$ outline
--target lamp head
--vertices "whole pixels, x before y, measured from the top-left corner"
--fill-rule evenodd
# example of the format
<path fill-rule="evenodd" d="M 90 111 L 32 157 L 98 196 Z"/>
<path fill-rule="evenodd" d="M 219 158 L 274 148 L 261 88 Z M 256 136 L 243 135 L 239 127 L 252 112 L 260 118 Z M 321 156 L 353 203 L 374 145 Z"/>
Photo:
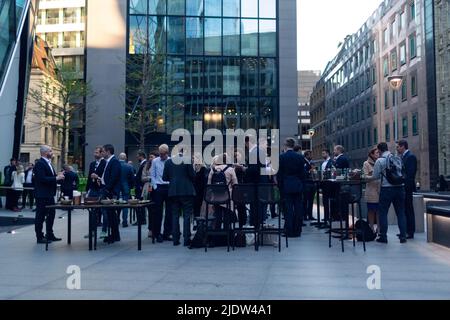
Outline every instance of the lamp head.
<path fill-rule="evenodd" d="M 403 76 L 398 75 L 396 76 L 392 76 L 388 77 L 388 79 L 391 89 L 396 91 L 400 90 L 401 87 L 403 82 Z"/>

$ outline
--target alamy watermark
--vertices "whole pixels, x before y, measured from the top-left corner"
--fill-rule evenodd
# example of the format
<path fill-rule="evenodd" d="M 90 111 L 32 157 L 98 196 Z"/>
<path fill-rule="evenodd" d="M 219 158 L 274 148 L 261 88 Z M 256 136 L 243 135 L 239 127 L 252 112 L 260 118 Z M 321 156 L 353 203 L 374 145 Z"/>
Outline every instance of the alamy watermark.
<path fill-rule="evenodd" d="M 67 289 L 72 290 L 81 290 L 81 270 L 79 266 L 75 265 L 71 265 L 67 267 L 66 272 L 69 276 L 66 281 L 66 285 Z"/>
<path fill-rule="evenodd" d="M 189 131 L 185 129 L 177 129 L 172 132 L 171 141 L 178 142 L 172 150 L 172 157 L 175 164 L 180 164 L 185 163 L 192 164 L 193 155 L 195 155 L 198 161 L 207 164 L 212 164 L 215 158 L 216 163 L 223 164 L 240 164 L 261 165 L 261 175 L 272 175 L 277 173 L 279 168 L 280 140 L 278 129 L 262 129 L 258 130 L 252 129 L 245 130 L 241 129 L 227 129 L 225 133 L 217 129 L 208 129 L 203 132 L 203 123 L 200 121 L 195 121 L 193 134 Z M 224 163 L 222 158 L 217 159 L 216 156 L 225 153 L 228 155 Z M 204 149 L 203 147 L 204 142 L 210 142 Z M 246 148 L 249 149 L 248 158 L 245 152 Z M 265 168 L 270 163 L 270 172 Z M 177 156 L 182 153 L 183 157 Z"/>
<path fill-rule="evenodd" d="M 366 272 L 368 274 L 370 274 L 366 282 L 367 288 L 370 290 L 381 290 L 381 268 L 376 265 L 372 265 L 367 267 Z"/>

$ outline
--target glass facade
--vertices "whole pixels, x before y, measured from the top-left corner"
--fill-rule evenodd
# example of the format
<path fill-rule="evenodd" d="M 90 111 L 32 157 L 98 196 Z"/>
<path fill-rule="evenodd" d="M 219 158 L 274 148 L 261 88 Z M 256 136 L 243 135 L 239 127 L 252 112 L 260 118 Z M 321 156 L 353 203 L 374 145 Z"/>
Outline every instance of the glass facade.
<path fill-rule="evenodd" d="M 155 131 L 170 135 L 173 129 L 184 128 L 192 132 L 194 121 L 203 121 L 203 128 L 231 129 L 266 128 L 278 128 L 278 77 L 276 0 L 129 0 L 129 17 L 128 70 L 135 69 L 148 70 L 151 102 L 146 99 L 148 109 L 154 111 L 158 119 Z M 142 95 L 134 89 L 133 83 L 140 82 L 134 77 L 135 73 L 128 71 L 127 77 L 127 101 L 130 108 L 142 102 Z M 141 65 L 147 60 L 148 64 Z"/>

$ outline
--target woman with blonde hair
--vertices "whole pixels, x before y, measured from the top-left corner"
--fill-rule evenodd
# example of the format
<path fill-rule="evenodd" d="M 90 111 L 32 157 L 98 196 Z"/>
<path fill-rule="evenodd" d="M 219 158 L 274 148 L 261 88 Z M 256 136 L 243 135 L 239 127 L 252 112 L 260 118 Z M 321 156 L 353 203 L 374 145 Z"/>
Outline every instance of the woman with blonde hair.
<path fill-rule="evenodd" d="M 379 152 L 377 148 L 374 148 L 369 152 L 367 161 L 364 162 L 363 167 L 363 173 L 368 180 L 366 184 L 365 195 L 365 199 L 367 203 L 368 215 L 368 221 L 370 226 L 375 233 L 376 231 L 374 228 L 375 223 L 378 227 L 378 211 L 380 191 L 380 180 L 371 180 L 374 171 L 374 167 L 375 163 L 379 157 Z"/>
<path fill-rule="evenodd" d="M 14 191 L 14 196 L 12 204 L 12 210 L 16 212 L 20 212 L 21 211 L 18 207 L 18 201 L 22 194 L 23 190 L 23 184 L 25 183 L 25 179 L 24 168 L 22 165 L 17 165 L 17 170 L 12 172 L 12 180 L 13 182 L 12 187 Z"/>
<path fill-rule="evenodd" d="M 238 181 L 235 170 L 232 164 L 231 160 L 226 153 L 213 157 L 213 162 L 211 166 L 211 170 L 208 177 L 208 184 L 214 184 L 213 177 L 216 173 L 223 172 L 225 176 L 226 181 L 231 197 L 233 186 L 238 183 Z M 230 212 L 226 212 L 227 205 L 222 205 L 216 208 L 214 208 L 216 220 L 216 224 L 215 228 L 219 229 L 221 225 L 224 218 L 231 217 L 234 213 L 231 209 L 233 205 L 232 201 L 230 201 Z M 228 225 L 227 221 L 223 221 L 226 226 Z M 232 222 L 237 219 L 233 218 Z"/>

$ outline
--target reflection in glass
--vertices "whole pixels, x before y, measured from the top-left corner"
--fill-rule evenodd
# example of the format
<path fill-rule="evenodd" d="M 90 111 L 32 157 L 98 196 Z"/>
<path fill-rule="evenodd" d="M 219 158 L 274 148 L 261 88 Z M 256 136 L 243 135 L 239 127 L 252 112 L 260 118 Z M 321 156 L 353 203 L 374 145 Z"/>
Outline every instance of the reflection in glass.
<path fill-rule="evenodd" d="M 203 100 L 202 96 L 186 96 L 185 107 L 185 128 L 191 132 L 194 132 L 194 122 L 197 121 L 203 121 Z"/>
<path fill-rule="evenodd" d="M 186 18 L 186 51 L 187 55 L 203 55 L 203 18 Z"/>
<path fill-rule="evenodd" d="M 276 98 L 264 98 L 260 100 L 260 104 L 258 109 L 259 111 L 259 124 L 258 128 L 263 129 L 267 129 L 278 128 L 277 118 L 276 116 L 278 113 Z"/>
<path fill-rule="evenodd" d="M 221 39 L 222 32 L 221 31 L 221 18 L 206 18 L 205 21 L 205 55 L 221 55 L 222 50 Z"/>
<path fill-rule="evenodd" d="M 259 47 L 260 45 L 259 52 L 260 56 L 264 56 L 275 57 L 276 55 L 276 20 L 259 20 L 259 28 L 260 36 Z"/>
<path fill-rule="evenodd" d="M 129 54 L 143 54 L 146 50 L 146 45 L 145 47 L 146 39 L 145 41 L 146 35 L 146 26 L 147 20 L 146 16 L 130 16 L 130 24 L 129 47 Z M 48 36 L 50 34 L 47 34 L 47 38 Z"/>
<path fill-rule="evenodd" d="M 241 102 L 240 118 L 241 120 L 240 127 L 245 130 L 247 129 L 254 128 L 258 128 L 257 125 L 258 102 L 258 98 L 248 98 L 246 99 L 242 99 Z"/>
<path fill-rule="evenodd" d="M 224 58 L 223 65 L 223 95 L 233 95 L 240 96 L 240 59 L 236 58 Z"/>
<path fill-rule="evenodd" d="M 162 15 L 166 14 L 166 0 L 149 0 L 149 14 L 155 14 Z"/>
<path fill-rule="evenodd" d="M 229 129 L 241 129 L 240 122 L 240 114 L 239 97 L 228 97 L 224 99 L 224 130 Z"/>
<path fill-rule="evenodd" d="M 258 90 L 258 60 L 255 58 L 243 58 L 241 65 L 241 83 L 240 81 L 241 89 L 241 96 L 257 96 Z"/>
<path fill-rule="evenodd" d="M 240 48 L 240 28 L 239 19 L 224 18 L 223 21 L 223 54 L 227 56 L 239 56 L 240 51 L 239 46 Z"/>
<path fill-rule="evenodd" d="M 223 114 L 222 101 L 221 97 L 213 96 L 204 96 L 203 121 L 203 129 L 205 130 L 215 128 L 222 129 Z"/>
<path fill-rule="evenodd" d="M 168 17 L 167 27 L 168 31 L 168 47 L 167 49 L 169 54 L 185 54 L 185 18 L 177 17 Z"/>
<path fill-rule="evenodd" d="M 147 14 L 147 0 L 130 0 L 130 13 L 133 14 Z"/>
<path fill-rule="evenodd" d="M 242 34 L 241 39 L 241 54 L 245 56 L 257 56 L 258 52 L 258 20 L 254 19 L 241 19 L 241 30 Z"/>
<path fill-rule="evenodd" d="M 246 1 L 242 1 L 241 16 L 244 17 L 258 17 L 258 0 L 244 0 Z"/>
<path fill-rule="evenodd" d="M 223 16 L 226 17 L 239 17 L 240 15 L 240 0 L 223 0 Z"/>
<path fill-rule="evenodd" d="M 149 16 L 149 50 L 151 54 L 160 54 L 166 52 L 166 43 L 165 24 L 166 18 L 163 16 Z"/>
<path fill-rule="evenodd" d="M 207 95 L 217 95 L 222 94 L 222 58 L 205 58 L 204 84 L 205 89 L 204 94 Z"/>
<path fill-rule="evenodd" d="M 208 16 L 221 16 L 222 10 L 221 0 L 205 0 L 205 15 Z"/>
<path fill-rule="evenodd" d="M 203 5 L 203 0 L 186 0 L 186 4 L 187 16 L 203 16 L 204 12 Z"/>
<path fill-rule="evenodd" d="M 167 6 L 168 14 L 169 15 L 185 15 L 185 0 L 168 0 Z"/>
<path fill-rule="evenodd" d="M 168 96 L 167 99 L 167 106 L 165 114 L 166 129 L 166 133 L 171 134 L 175 130 L 180 128 L 184 128 L 184 117 L 185 111 L 184 96 Z"/>
<path fill-rule="evenodd" d="M 262 18 L 276 18 L 276 0 L 259 0 L 259 17 Z"/>
<path fill-rule="evenodd" d="M 202 58 L 192 58 L 188 57 L 186 60 L 185 81 L 185 93 L 192 95 L 203 95 L 203 77 L 204 67 Z"/>
<path fill-rule="evenodd" d="M 185 68 L 184 63 L 184 59 L 180 57 L 167 57 L 167 92 L 170 94 L 183 94 L 185 85 L 184 84 L 185 78 L 184 74 Z"/>

